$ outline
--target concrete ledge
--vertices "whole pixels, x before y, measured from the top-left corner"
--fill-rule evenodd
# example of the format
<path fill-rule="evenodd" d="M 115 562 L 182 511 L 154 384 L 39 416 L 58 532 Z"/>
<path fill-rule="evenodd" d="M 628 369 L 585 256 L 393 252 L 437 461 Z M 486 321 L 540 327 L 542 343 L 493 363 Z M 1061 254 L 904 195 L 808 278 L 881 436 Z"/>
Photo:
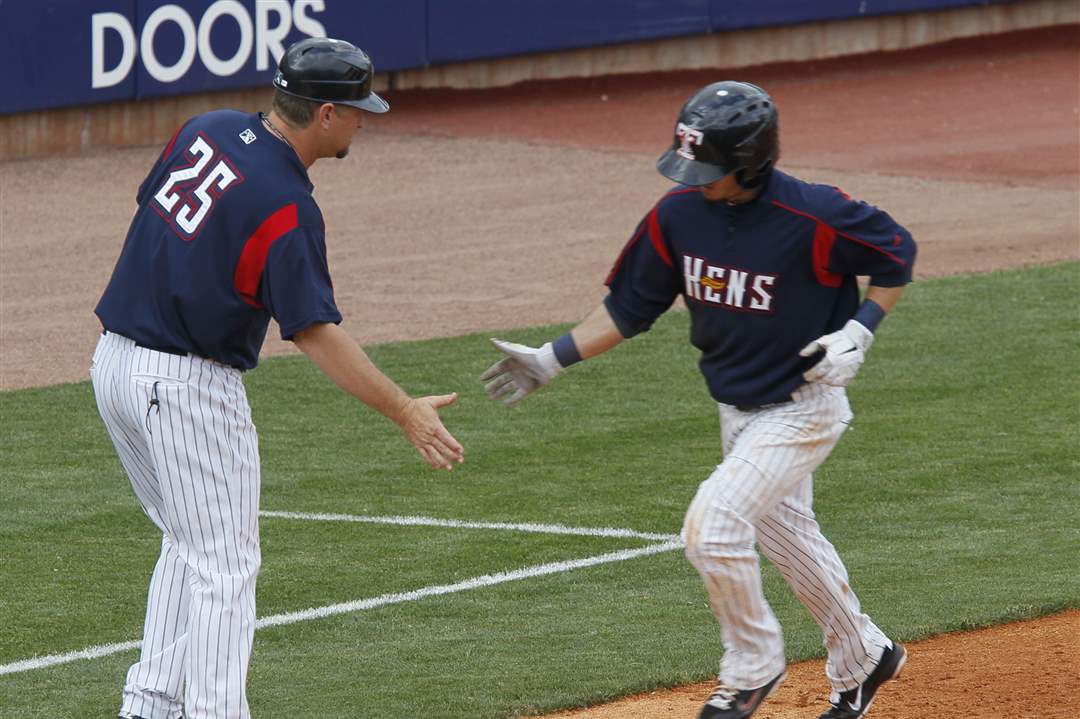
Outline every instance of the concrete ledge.
<path fill-rule="evenodd" d="M 1072 0 L 1027 0 L 1017 3 L 967 7 L 943 11 L 757 29 L 472 62 L 398 72 L 376 78 L 376 89 L 458 88 L 473 89 L 503 86 L 525 81 L 710 68 L 736 68 L 780 62 L 794 62 L 832 58 L 845 55 L 912 48 L 961 38 L 1080 23 L 1080 4 Z M 86 106 L 0 116 L 0 161 L 45 155 L 72 154 L 99 148 L 160 144 L 189 116 L 225 106 L 248 111 L 269 107 L 269 89 L 255 89 Z"/>

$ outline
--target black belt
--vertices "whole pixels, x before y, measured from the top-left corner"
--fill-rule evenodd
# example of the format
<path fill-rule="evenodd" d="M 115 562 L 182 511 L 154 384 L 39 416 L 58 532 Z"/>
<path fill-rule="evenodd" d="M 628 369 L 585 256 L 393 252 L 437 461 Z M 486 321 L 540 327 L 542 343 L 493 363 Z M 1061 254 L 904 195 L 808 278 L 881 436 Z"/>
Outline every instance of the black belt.
<path fill-rule="evenodd" d="M 181 357 L 187 357 L 189 352 L 175 348 L 151 345 L 132 340 L 135 344 L 138 347 Z M 110 332 L 109 330 L 103 328 L 102 333 L 103 335 Z"/>
<path fill-rule="evenodd" d="M 152 346 L 147 344 L 136 342 L 136 346 L 142 348 L 181 357 L 187 357 L 189 353 L 187 352 L 172 348 Z"/>

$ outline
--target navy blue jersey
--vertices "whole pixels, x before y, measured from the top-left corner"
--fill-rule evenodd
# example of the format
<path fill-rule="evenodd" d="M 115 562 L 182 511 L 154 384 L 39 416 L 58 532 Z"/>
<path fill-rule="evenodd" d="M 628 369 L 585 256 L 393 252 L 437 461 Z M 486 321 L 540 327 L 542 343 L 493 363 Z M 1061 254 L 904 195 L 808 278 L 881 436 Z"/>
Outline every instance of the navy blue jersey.
<path fill-rule="evenodd" d="M 222 109 L 189 120 L 169 142 L 137 192 L 137 209 L 113 275 L 95 311 L 106 329 L 153 348 L 198 355 L 245 370 L 256 366 L 271 315 L 278 322 L 285 340 L 314 323 L 342 321 L 334 300 L 326 256 L 324 219 L 311 194 L 313 189 L 305 168 L 293 149 L 269 132 L 257 115 Z"/>
<path fill-rule="evenodd" d="M 604 302 L 621 333 L 627 337 L 647 330 L 681 293 L 691 314 L 691 341 L 702 353 L 700 365 L 712 396 L 721 403 L 753 406 L 784 401 L 805 381 L 801 374 L 819 358 L 800 358 L 799 351 L 812 340 L 840 328 L 855 313 L 859 300 L 856 276 L 871 276 L 871 284 L 888 287 L 910 283 L 916 248 L 910 234 L 882 210 L 847 196 L 837 188 L 807 183 L 776 170 L 755 200 L 741 205 L 706 201 L 697 188 L 678 186 L 667 193 L 643 219 L 606 280 L 610 293 Z"/>

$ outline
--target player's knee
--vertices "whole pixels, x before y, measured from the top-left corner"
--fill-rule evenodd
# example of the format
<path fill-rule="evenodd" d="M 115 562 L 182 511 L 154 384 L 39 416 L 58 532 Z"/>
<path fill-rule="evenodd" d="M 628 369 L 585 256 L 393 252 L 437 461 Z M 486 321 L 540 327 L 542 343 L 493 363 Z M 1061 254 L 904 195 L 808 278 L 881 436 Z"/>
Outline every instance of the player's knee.
<path fill-rule="evenodd" d="M 687 521 L 683 530 L 683 536 L 686 544 L 685 553 L 688 561 L 700 570 L 706 570 L 711 564 L 741 557 L 754 552 L 754 531 L 752 525 L 731 508 L 714 505 L 695 521 Z"/>

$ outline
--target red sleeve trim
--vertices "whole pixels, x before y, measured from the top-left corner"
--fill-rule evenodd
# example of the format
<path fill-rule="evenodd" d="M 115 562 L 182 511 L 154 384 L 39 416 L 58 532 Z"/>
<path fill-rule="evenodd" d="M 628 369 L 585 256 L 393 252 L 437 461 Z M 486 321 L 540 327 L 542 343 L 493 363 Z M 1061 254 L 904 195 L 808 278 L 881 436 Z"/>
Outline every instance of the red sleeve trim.
<path fill-rule="evenodd" d="M 271 245 L 282 236 L 298 226 L 297 205 L 293 203 L 285 206 L 276 211 L 265 220 L 248 239 L 244 246 L 234 274 L 234 287 L 244 301 L 251 306 L 262 309 L 263 305 L 257 299 L 259 285 Z"/>
<path fill-rule="evenodd" d="M 828 269 L 829 260 L 837 235 L 836 231 L 825 223 L 817 222 L 812 251 L 813 267 L 818 283 L 827 287 L 841 287 L 843 276 Z"/>
<path fill-rule="evenodd" d="M 776 206 L 793 213 L 810 219 L 821 225 L 825 225 L 836 235 L 865 246 L 886 256 L 891 260 L 902 267 L 907 267 L 907 262 L 884 249 L 866 241 L 849 234 L 839 231 L 829 226 L 822 220 L 808 213 L 795 209 L 776 200 L 771 201 Z"/>
<path fill-rule="evenodd" d="M 645 229 L 645 222 L 642 221 L 633 235 L 623 248 L 604 282 L 605 286 L 609 286 L 617 274 L 624 260 L 627 255 L 640 239 Z"/>
<path fill-rule="evenodd" d="M 626 256 L 641 238 L 647 228 L 652 243 L 661 259 L 670 267 L 674 267 L 659 224 L 658 215 L 658 210 L 661 203 L 668 198 L 676 195 L 700 191 L 696 188 L 691 188 L 671 191 L 658 201 L 638 227 L 634 234 L 620 253 L 613 267 L 606 278 L 605 285 L 610 285 L 618 272 Z"/>
<path fill-rule="evenodd" d="M 658 217 L 659 204 L 657 204 L 649 214 L 647 220 L 649 237 L 655 250 L 667 266 L 672 267 L 674 266 L 667 248 L 665 239 L 661 229 Z"/>
<path fill-rule="evenodd" d="M 167 144 L 162 153 L 161 158 L 163 159 L 169 156 L 177 140 L 179 135 L 188 122 L 185 122 L 179 126 L 172 137 Z"/>

